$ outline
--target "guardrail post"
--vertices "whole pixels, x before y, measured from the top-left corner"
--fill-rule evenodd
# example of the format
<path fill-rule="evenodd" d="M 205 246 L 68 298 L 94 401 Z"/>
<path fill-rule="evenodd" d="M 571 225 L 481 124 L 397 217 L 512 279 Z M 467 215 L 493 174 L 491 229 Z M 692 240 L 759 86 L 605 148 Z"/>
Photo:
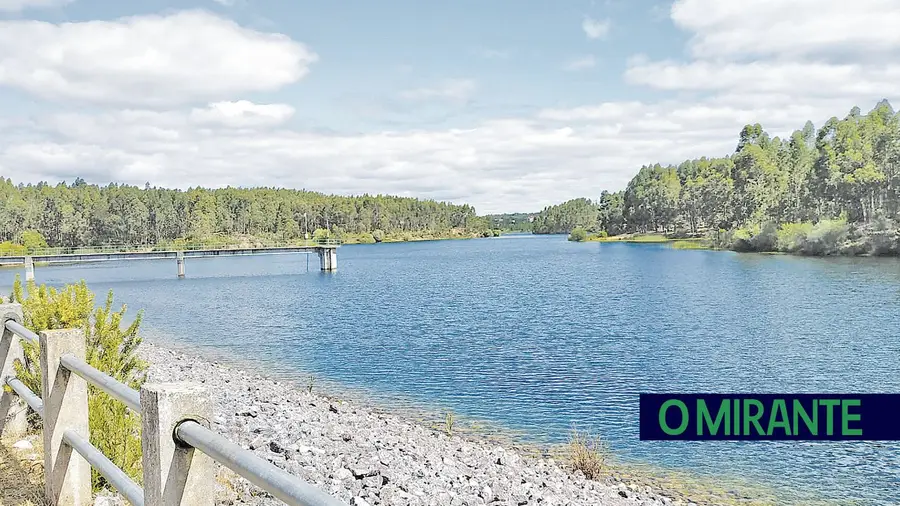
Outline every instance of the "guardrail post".
<path fill-rule="evenodd" d="M 10 320 L 22 324 L 24 320 L 21 304 L 0 303 L 0 435 L 7 434 L 23 434 L 27 428 L 27 408 L 23 401 L 16 394 L 5 387 L 7 378 L 15 376 L 14 364 L 16 360 L 22 361 L 24 357 L 20 337 L 5 328 L 5 323 Z"/>
<path fill-rule="evenodd" d="M 39 333 L 40 359 L 42 375 L 42 397 L 44 404 L 43 436 L 44 440 L 45 493 L 50 504 L 56 506 L 86 506 L 92 504 L 90 464 L 62 440 L 64 431 L 71 430 L 89 441 L 88 414 L 88 390 L 86 381 L 60 365 L 62 355 L 70 354 L 81 360 L 86 360 L 86 342 L 84 332 L 80 329 L 43 331 Z"/>
<path fill-rule="evenodd" d="M 33 256 L 29 256 L 25 256 L 24 260 L 25 266 L 25 276 L 26 282 L 35 280 Z"/>
<path fill-rule="evenodd" d="M 145 506 L 213 506 L 215 496 L 215 467 L 212 459 L 203 453 L 176 441 L 175 428 L 183 420 L 192 420 L 209 428 L 212 411 L 208 393 L 201 385 L 190 383 L 157 383 L 143 385 L 141 389 L 142 448 Z"/>

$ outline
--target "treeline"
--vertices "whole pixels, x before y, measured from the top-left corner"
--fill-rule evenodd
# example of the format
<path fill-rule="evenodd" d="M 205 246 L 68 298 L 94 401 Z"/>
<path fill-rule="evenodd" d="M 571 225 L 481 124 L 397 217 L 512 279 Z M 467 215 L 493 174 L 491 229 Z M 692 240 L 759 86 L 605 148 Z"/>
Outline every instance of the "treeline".
<path fill-rule="evenodd" d="M 883 239 L 895 233 L 900 200 L 900 117 L 886 100 L 882 100 L 872 111 L 864 115 L 855 106 L 844 119 L 832 118 L 817 130 L 811 122 L 784 139 L 769 136 L 759 123 L 742 128 L 734 154 L 720 158 L 702 158 L 668 166 L 656 165 L 643 166 L 622 192 L 604 192 L 597 201 L 578 199 L 544 209 L 535 221 L 535 233 L 564 233 L 581 226 L 590 232 L 614 235 L 629 233 L 664 233 L 670 236 L 706 236 L 718 246 L 760 250 L 784 249 L 803 252 L 805 234 L 826 235 L 836 242 L 833 248 L 814 247 L 811 253 L 860 252 L 873 234 Z M 780 231 L 783 241 L 776 240 Z"/>
<path fill-rule="evenodd" d="M 505 214 L 493 214 L 484 216 L 489 222 L 492 228 L 506 232 L 532 232 L 532 218 L 533 214 L 527 213 L 507 213 Z"/>
<path fill-rule="evenodd" d="M 471 234 L 480 236 L 490 229 L 488 219 L 477 217 L 473 206 L 382 195 L 336 196 L 301 190 L 262 188 L 243 189 L 239 188 L 177 190 L 112 184 L 100 187 L 78 179 L 71 184 L 14 184 L 11 180 L 0 177 L 0 241 L 22 242 L 28 231 L 37 231 L 50 246 L 88 246 L 108 244 L 153 244 L 182 238 L 205 239 L 216 235 L 261 237 L 290 240 L 313 235 L 316 230 L 326 230 L 337 235 L 371 233 L 412 237 Z"/>

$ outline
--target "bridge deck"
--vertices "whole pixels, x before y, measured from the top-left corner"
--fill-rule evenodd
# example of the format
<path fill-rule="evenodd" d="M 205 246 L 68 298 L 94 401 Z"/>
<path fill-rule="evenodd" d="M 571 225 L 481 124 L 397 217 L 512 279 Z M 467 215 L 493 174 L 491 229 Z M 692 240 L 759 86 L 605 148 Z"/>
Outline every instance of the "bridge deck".
<path fill-rule="evenodd" d="M 178 251 L 174 250 L 158 251 L 123 252 L 56 254 L 38 254 L 30 256 L 34 263 L 66 263 L 123 260 L 158 259 L 164 259 L 177 258 L 180 252 L 186 258 L 246 255 L 300 253 L 318 253 L 321 249 L 335 249 L 338 245 L 327 244 L 323 245 L 244 248 L 206 249 Z M 27 256 L 9 256 L 0 258 L 0 265 L 25 265 Z"/>

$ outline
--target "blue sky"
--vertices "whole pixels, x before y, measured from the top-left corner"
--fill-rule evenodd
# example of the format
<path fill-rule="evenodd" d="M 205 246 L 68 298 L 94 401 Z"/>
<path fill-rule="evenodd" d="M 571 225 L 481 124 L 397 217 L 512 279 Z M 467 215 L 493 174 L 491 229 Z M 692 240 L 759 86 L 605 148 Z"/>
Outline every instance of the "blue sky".
<path fill-rule="evenodd" d="M 481 212 L 530 211 L 567 199 L 621 189 L 642 164 L 728 153 L 744 123 L 759 121 L 775 135 L 784 135 L 811 118 L 817 125 L 858 105 L 866 111 L 880 99 L 897 96 L 900 7 L 886 0 L 833 1 L 603 0 L 576 2 L 502 1 L 415 2 L 395 1 L 342 3 L 321 1 L 227 0 L 114 2 L 107 0 L 0 0 L 0 175 L 24 182 L 71 180 L 79 176 L 91 181 L 170 186 L 288 186 L 343 194 L 388 193 L 472 203 Z"/>

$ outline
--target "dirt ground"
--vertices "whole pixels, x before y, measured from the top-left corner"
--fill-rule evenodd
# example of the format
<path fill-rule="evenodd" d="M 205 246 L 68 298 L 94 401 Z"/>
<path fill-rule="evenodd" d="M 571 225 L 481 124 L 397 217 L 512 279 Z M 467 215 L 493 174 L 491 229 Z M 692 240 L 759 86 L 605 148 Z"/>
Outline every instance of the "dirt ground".
<path fill-rule="evenodd" d="M 25 437 L 17 438 L 4 438 L 0 443 L 0 506 L 43 506 L 47 504 L 43 495 L 43 473 L 41 441 L 38 434 Z M 32 445 L 32 449 L 20 449 L 12 447 L 15 443 L 27 439 Z"/>

